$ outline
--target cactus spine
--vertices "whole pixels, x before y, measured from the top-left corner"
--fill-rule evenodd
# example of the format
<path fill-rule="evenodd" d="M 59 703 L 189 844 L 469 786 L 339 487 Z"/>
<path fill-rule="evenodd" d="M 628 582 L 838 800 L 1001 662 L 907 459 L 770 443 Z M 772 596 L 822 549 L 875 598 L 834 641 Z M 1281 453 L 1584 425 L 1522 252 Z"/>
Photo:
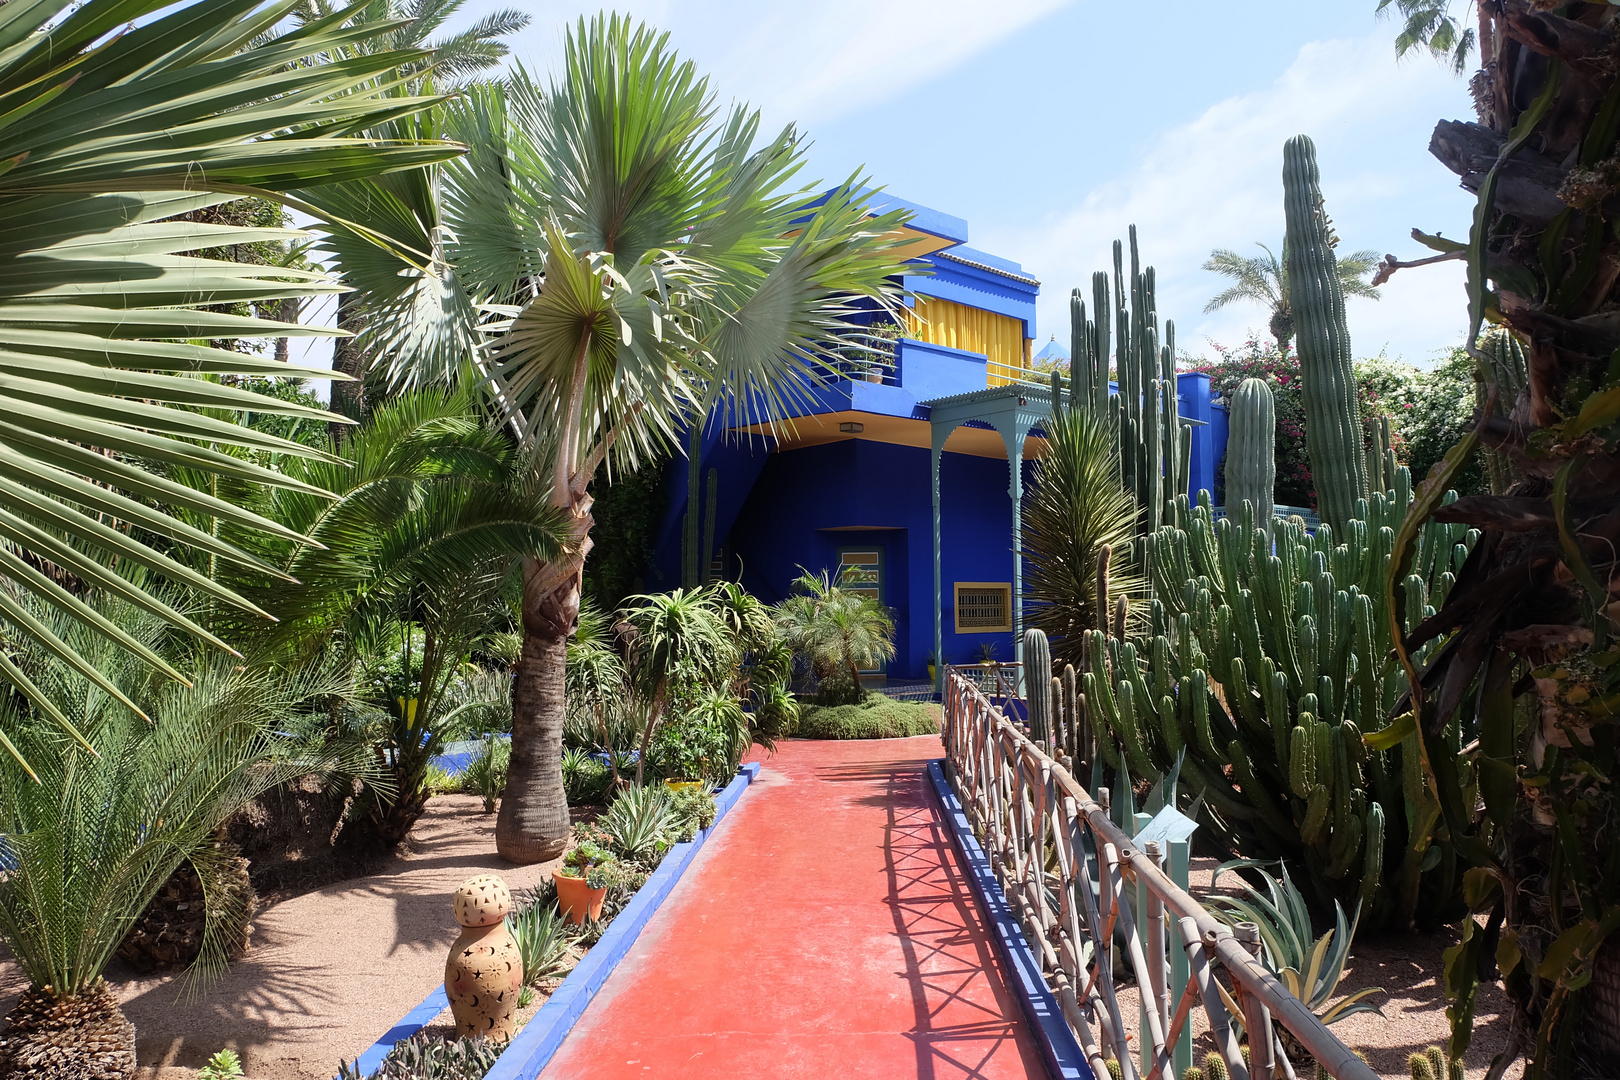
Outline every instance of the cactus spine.
<path fill-rule="evenodd" d="M 1269 530 L 1274 513 L 1275 463 L 1275 404 L 1271 388 L 1261 379 L 1249 378 L 1242 381 L 1233 393 L 1230 429 L 1226 460 L 1226 489 L 1228 512 L 1240 512 L 1245 501 L 1252 505 L 1256 522 Z"/>
<path fill-rule="evenodd" d="M 1286 228 L 1285 253 L 1288 298 L 1296 330 L 1305 411 L 1307 448 L 1316 487 L 1318 509 L 1322 520 L 1342 534 L 1354 514 L 1357 500 L 1368 498 L 1369 490 L 1344 300 L 1332 246 L 1336 243 L 1323 203 L 1313 141 L 1301 134 L 1285 143 L 1283 174 Z"/>
<path fill-rule="evenodd" d="M 1135 226 L 1129 229 L 1130 279 L 1125 278 L 1124 249 L 1118 240 L 1113 245 L 1114 271 L 1112 292 L 1107 272 L 1093 274 L 1093 319 L 1088 319 L 1085 299 L 1077 288 L 1071 295 L 1071 361 L 1070 408 L 1114 418 L 1124 487 L 1135 495 L 1141 513 L 1140 532 L 1144 536 L 1172 519 L 1178 496 L 1188 491 L 1192 434 L 1179 418 L 1175 364 L 1175 330 L 1173 322 L 1164 323 L 1162 345 L 1156 301 L 1156 275 L 1153 267 L 1141 268 Z M 1119 392 L 1109 397 L 1109 351 L 1112 346 Z"/>
<path fill-rule="evenodd" d="M 1031 629 L 1024 632 L 1023 649 L 1026 697 L 1031 738 L 1049 748 L 1053 748 L 1053 720 L 1052 665 L 1049 644 L 1046 634 L 1041 629 Z"/>

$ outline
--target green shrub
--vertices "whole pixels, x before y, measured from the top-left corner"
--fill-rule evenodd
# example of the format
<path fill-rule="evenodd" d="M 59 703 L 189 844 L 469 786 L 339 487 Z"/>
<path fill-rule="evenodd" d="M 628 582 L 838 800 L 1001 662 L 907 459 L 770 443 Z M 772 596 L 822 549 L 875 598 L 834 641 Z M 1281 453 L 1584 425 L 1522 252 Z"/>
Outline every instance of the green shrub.
<path fill-rule="evenodd" d="M 612 780 L 610 768 L 592 757 L 587 751 L 580 749 L 569 749 L 564 751 L 562 766 L 566 797 L 569 805 L 584 805 L 600 803 L 605 798 Z"/>
<path fill-rule="evenodd" d="M 460 777 L 461 791 L 482 796 L 484 813 L 494 813 L 497 801 L 504 793 L 510 757 L 510 741 L 486 734 L 480 752 L 471 761 Z"/>
<path fill-rule="evenodd" d="M 898 701 L 875 692 L 868 692 L 861 704 L 828 707 L 808 706 L 802 708 L 796 730 L 798 737 L 814 739 L 871 739 L 894 738 L 939 733 L 941 711 L 938 705 Z"/>
<path fill-rule="evenodd" d="M 532 985 L 543 979 L 560 974 L 567 968 L 568 941 L 565 921 L 559 916 L 555 901 L 555 884 L 553 881 L 549 900 L 536 893 L 518 904 L 507 919 L 508 930 L 516 941 L 522 960 L 524 985 Z"/>

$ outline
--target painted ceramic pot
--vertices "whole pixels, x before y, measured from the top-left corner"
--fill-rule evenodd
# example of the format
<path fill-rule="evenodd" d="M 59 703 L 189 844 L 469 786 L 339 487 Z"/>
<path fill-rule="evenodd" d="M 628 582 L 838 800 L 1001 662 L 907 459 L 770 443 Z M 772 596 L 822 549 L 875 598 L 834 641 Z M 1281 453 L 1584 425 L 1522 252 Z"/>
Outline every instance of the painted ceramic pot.
<path fill-rule="evenodd" d="M 445 971 L 445 986 L 459 1035 L 484 1038 L 503 1043 L 509 1041 L 514 1032 L 518 998 L 523 982 L 522 958 L 517 945 L 504 923 L 512 908 L 511 893 L 503 880 L 497 875 L 481 875 L 465 881 L 456 892 L 453 903 L 455 918 L 463 929 L 451 950 Z"/>
<path fill-rule="evenodd" d="M 568 876 L 554 871 L 553 877 L 557 887 L 559 908 L 565 920 L 576 925 L 582 925 L 585 917 L 599 920 L 608 888 L 590 888 L 585 878 Z"/>
<path fill-rule="evenodd" d="M 671 780 L 667 779 L 663 782 L 669 790 L 674 793 L 693 788 L 700 788 L 704 785 L 704 781 L 700 780 L 695 781 L 683 780 Z"/>

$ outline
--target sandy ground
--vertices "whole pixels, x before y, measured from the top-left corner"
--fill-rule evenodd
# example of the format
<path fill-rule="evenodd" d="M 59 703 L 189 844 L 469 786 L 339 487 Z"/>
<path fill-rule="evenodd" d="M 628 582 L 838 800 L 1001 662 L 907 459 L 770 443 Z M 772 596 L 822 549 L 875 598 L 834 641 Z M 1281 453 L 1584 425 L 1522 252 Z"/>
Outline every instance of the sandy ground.
<path fill-rule="evenodd" d="M 1450 929 L 1435 935 L 1358 935 L 1334 1000 L 1368 987 L 1380 987 L 1384 992 L 1367 999 L 1384 1014 L 1364 1013 L 1342 1019 L 1330 1028 L 1343 1043 L 1362 1053 L 1381 1076 L 1394 1080 L 1409 1080 L 1408 1056 L 1433 1044 L 1444 1048 L 1451 1038 L 1445 999 L 1437 980 L 1444 950 L 1456 942 Z M 1474 1035 L 1464 1063 L 1468 1077 L 1481 1077 L 1507 1042 L 1508 1002 L 1499 985 L 1481 986 L 1477 999 Z M 1206 896 L 1217 859 L 1194 859 L 1189 880 L 1194 895 Z M 1195 1061 L 1199 1062 L 1215 1045 L 1206 1035 L 1208 1026 L 1201 1008 L 1194 1010 Z M 1133 984 L 1119 988 L 1120 1005 L 1133 1031 L 1140 1001 Z M 1241 893 L 1237 876 L 1227 873 L 1220 878 L 1220 893 Z M 1508 1069 L 1505 1080 L 1519 1080 L 1523 1075 L 1522 1061 Z"/>
<path fill-rule="evenodd" d="M 514 890 L 530 888 L 547 878 L 555 862 L 514 869 L 494 853 L 494 815 L 485 815 L 477 797 L 452 795 L 433 799 L 405 845 L 374 875 L 328 886 L 272 906 L 256 918 L 249 953 L 201 998 L 187 1002 L 172 978 L 139 977 L 117 961 L 107 974 L 136 1029 L 140 1080 L 190 1080 L 195 1068 L 223 1046 L 238 1051 L 252 1080 L 332 1080 L 340 1058 L 353 1059 L 442 982 L 445 958 L 457 934 L 449 899 L 460 882 L 480 872 L 499 872 Z M 14 964 L 0 964 L 0 1015 L 9 1010 L 22 985 Z"/>

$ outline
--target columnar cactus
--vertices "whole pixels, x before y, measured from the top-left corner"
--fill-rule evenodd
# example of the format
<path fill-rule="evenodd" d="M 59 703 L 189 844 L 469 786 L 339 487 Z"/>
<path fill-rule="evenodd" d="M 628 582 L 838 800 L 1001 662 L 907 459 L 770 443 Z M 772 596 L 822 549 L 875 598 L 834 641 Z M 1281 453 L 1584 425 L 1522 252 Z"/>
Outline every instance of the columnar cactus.
<path fill-rule="evenodd" d="M 1049 644 L 1045 633 L 1038 628 L 1025 631 L 1023 639 L 1023 658 L 1030 732 L 1030 737 L 1052 749 L 1053 723 L 1052 665 Z"/>
<path fill-rule="evenodd" d="M 708 584 L 712 573 L 718 498 L 719 477 L 717 468 L 711 467 L 708 473 L 704 522 L 702 557 L 699 578 L 704 584 Z"/>
<path fill-rule="evenodd" d="M 1482 412 L 1490 405 L 1490 393 L 1493 386 L 1496 392 L 1493 414 L 1502 418 L 1510 415 L 1527 381 L 1526 359 L 1522 345 L 1514 335 L 1506 331 L 1497 331 L 1480 337 L 1479 350 L 1484 359 L 1483 369 L 1476 380 L 1476 408 Z M 1491 493 L 1505 495 L 1514 478 L 1511 460 L 1503 451 L 1486 447 L 1483 452 Z"/>
<path fill-rule="evenodd" d="M 1114 418 L 1121 460 L 1121 476 L 1126 489 L 1134 493 L 1141 511 L 1142 536 L 1172 519 L 1177 496 L 1188 492 L 1192 433 L 1179 417 L 1175 364 L 1175 330 L 1173 322 L 1165 322 L 1162 345 L 1156 303 L 1156 275 L 1153 267 L 1141 268 L 1134 225 L 1129 229 L 1130 279 L 1125 279 L 1122 244 L 1113 244 L 1114 269 L 1112 293 L 1106 272 L 1093 274 L 1093 320 L 1088 320 L 1085 300 L 1078 288 L 1071 294 L 1071 362 L 1070 407 Z M 1119 391 L 1110 398 L 1109 352 L 1112 345 Z"/>
<path fill-rule="evenodd" d="M 1367 442 L 1366 457 L 1369 482 L 1372 491 L 1387 493 L 1392 483 L 1397 464 L 1393 447 L 1392 429 L 1388 417 L 1380 416 L 1367 420 L 1370 436 Z"/>
<path fill-rule="evenodd" d="M 1218 841 L 1250 857 L 1287 859 L 1311 883 L 1319 902 L 1361 903 L 1363 920 L 1404 925 L 1414 917 L 1424 874 L 1448 879 L 1447 860 L 1426 860 L 1439 806 L 1422 783 L 1415 733 L 1388 750 L 1371 750 L 1362 737 L 1382 729 L 1406 683 L 1392 656 L 1383 585 L 1394 535 L 1411 499 L 1410 477 L 1404 468 L 1396 470 L 1392 492 L 1359 502 L 1345 544 L 1324 524 L 1313 536 L 1296 522 L 1274 521 L 1271 536 L 1258 526 L 1252 506 L 1215 522 L 1206 496 L 1177 508 L 1184 527 L 1164 526 L 1146 541 L 1154 589 L 1148 638 L 1122 641 L 1098 630 L 1089 634 L 1082 692 L 1103 760 L 1139 776 L 1168 772 L 1182 758 L 1181 778 L 1207 807 L 1201 820 Z M 1474 538 L 1462 526 L 1429 524 L 1423 532 L 1407 590 L 1407 631 L 1441 604 Z M 1460 747 L 1460 727 L 1452 723 L 1445 735 Z"/>
<path fill-rule="evenodd" d="M 1269 530 L 1274 513 L 1275 463 L 1275 402 L 1270 386 L 1261 379 L 1249 378 L 1242 381 L 1234 392 L 1231 404 L 1229 437 L 1226 458 L 1226 501 L 1229 513 L 1239 512 L 1246 501 L 1252 505 L 1257 523 Z"/>
<path fill-rule="evenodd" d="M 1336 241 L 1323 205 L 1313 141 L 1301 134 L 1285 143 L 1283 172 L 1286 229 L 1285 248 L 1288 298 L 1296 330 L 1302 381 L 1307 446 L 1321 519 L 1342 533 L 1353 516 L 1357 500 L 1368 498 L 1369 490 L 1344 300 L 1333 248 Z"/>

